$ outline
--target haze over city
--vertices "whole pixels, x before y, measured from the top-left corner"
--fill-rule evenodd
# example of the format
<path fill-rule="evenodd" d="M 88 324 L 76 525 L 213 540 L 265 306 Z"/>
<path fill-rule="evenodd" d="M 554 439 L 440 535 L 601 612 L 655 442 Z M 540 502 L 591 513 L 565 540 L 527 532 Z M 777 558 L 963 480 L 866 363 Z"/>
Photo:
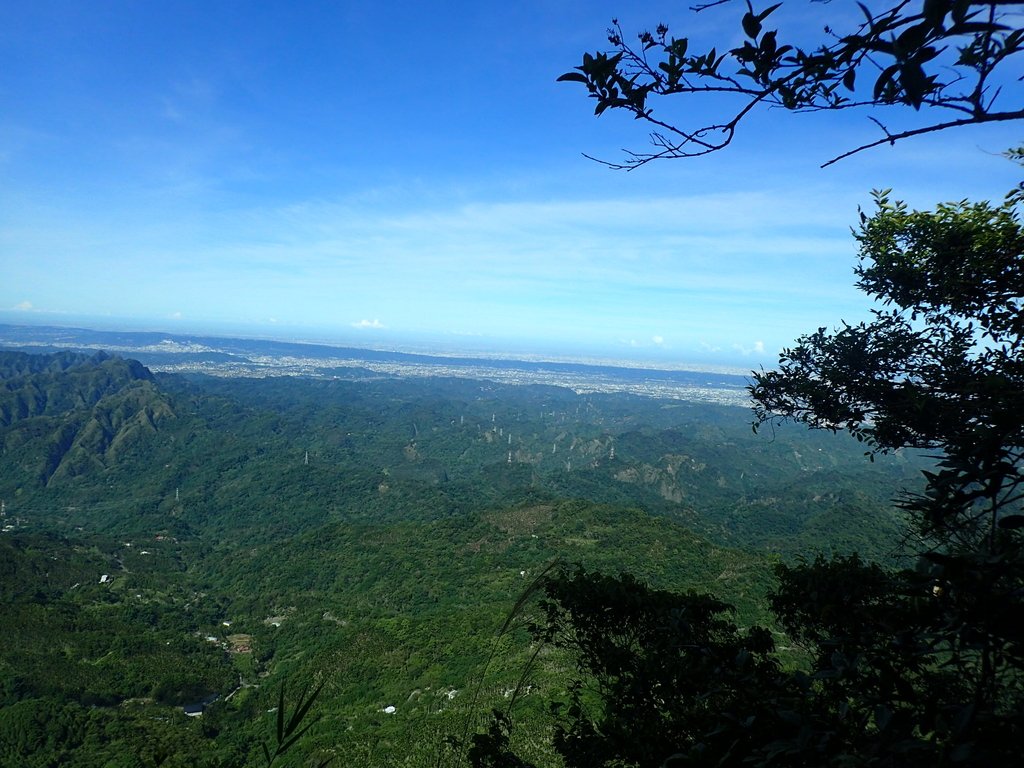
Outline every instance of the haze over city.
<path fill-rule="evenodd" d="M 228 2 L 151 4 L 9 3 L 0 13 L 0 248 L 0 322 L 254 335 L 389 348 L 418 347 L 743 366 L 770 365 L 781 348 L 816 327 L 864 318 L 870 306 L 852 286 L 856 247 L 849 230 L 877 187 L 922 208 L 943 200 L 1002 198 L 1020 170 L 999 155 L 1019 139 L 1012 126 L 942 133 L 872 150 L 823 170 L 818 165 L 879 133 L 864 115 L 754 115 L 728 150 L 696 161 L 656 163 L 631 173 L 613 172 L 580 154 L 616 160 L 623 147 L 643 148 L 647 133 L 634 121 L 610 114 L 596 120 L 583 88 L 555 80 L 580 62 L 583 52 L 606 48 L 605 29 L 615 16 L 630 34 L 665 21 L 673 32 L 709 42 L 735 33 L 741 4 L 693 16 L 684 5 L 670 3 L 578 2 L 508 4 L 332 3 L 246 5 Z M 856 7 L 795 5 L 808 35 Z"/>

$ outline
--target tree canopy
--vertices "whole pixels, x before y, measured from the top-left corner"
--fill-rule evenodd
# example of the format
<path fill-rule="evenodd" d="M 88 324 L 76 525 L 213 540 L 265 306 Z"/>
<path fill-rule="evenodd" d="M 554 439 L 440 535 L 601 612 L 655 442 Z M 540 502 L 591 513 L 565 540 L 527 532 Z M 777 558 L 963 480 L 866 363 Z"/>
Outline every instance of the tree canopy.
<path fill-rule="evenodd" d="M 1021 303 L 1024 292 L 1024 231 L 1012 204 L 966 203 L 940 205 L 933 211 L 914 211 L 878 192 L 876 213 L 862 216 L 857 238 L 860 248 L 857 286 L 881 305 L 870 322 L 818 330 L 782 353 L 778 369 L 756 374 L 752 393 L 759 424 L 788 417 L 817 428 L 848 430 L 878 452 L 910 447 L 936 449 L 941 459 L 936 472 L 928 473 L 925 495 L 905 498 L 904 506 L 916 513 L 922 535 L 957 532 L 960 536 L 984 519 L 990 535 L 993 525 L 1015 526 L 1024 519 L 1008 515 L 1019 507 L 1024 481 L 1024 426 L 1020 406 L 1024 399 L 1024 320 Z"/>
<path fill-rule="evenodd" d="M 835 156 L 826 165 L 865 149 L 931 132 L 970 125 L 1023 119 L 1024 107 L 1006 86 L 1019 82 L 1019 71 L 1009 71 L 1013 57 L 1024 49 L 1024 33 L 1015 2 L 964 0 L 896 0 L 881 4 L 857 3 L 864 19 L 846 30 L 825 25 L 821 40 L 808 44 L 770 26 L 780 3 L 757 10 L 749 0 L 737 23 L 744 43 L 699 48 L 687 37 L 673 35 L 665 23 L 639 33 L 632 43 L 617 19 L 608 31 L 610 50 L 584 54 L 582 64 L 558 79 L 583 84 L 596 102 L 595 114 L 619 109 L 650 125 L 652 150 L 627 152 L 625 160 L 606 163 L 614 168 L 631 169 L 656 159 L 696 157 L 728 147 L 742 121 L 755 109 L 771 105 L 795 112 L 837 111 L 864 108 L 905 107 L 924 115 L 915 125 L 889 130 L 874 109 L 870 117 L 882 134 Z M 715 97 L 724 111 L 706 123 L 681 123 L 655 109 L 657 98 L 683 96 L 691 103 L 702 97 Z M 737 7 L 728 0 L 713 0 L 693 9 L 698 12 L 725 5 Z"/>

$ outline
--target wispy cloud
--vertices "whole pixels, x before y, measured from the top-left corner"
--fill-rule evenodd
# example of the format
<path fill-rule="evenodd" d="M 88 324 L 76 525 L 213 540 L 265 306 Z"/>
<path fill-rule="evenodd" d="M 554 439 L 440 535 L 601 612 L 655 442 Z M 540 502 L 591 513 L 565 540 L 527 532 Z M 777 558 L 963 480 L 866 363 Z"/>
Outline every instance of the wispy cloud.
<path fill-rule="evenodd" d="M 733 344 L 732 348 L 744 356 L 757 355 L 765 355 L 765 343 L 761 340 L 757 340 L 750 346 L 742 344 Z"/>
<path fill-rule="evenodd" d="M 556 287 L 597 285 L 683 291 L 764 291 L 801 292 L 813 289 L 807 278 L 809 264 L 832 266 L 847 282 L 853 251 L 847 228 L 849 217 L 796 198 L 781 207 L 767 195 L 729 195 L 587 201 L 562 200 L 482 203 L 390 213 L 386 207 L 368 210 L 356 205 L 311 203 L 253 214 L 252 243 L 219 250 L 222 258 L 233 252 L 251 268 L 280 264 L 295 272 L 343 272 L 350 282 L 387 274 L 392 282 L 404 275 L 428 285 L 451 280 L 483 290 L 503 287 L 507 292 L 545 285 Z M 829 272 L 815 281 L 819 290 L 829 290 Z"/>
<path fill-rule="evenodd" d="M 66 274 L 64 293 L 45 296 L 48 304 L 64 305 L 74 296 L 102 294 L 101 276 L 112 271 L 131 277 L 141 289 L 119 297 L 124 312 L 181 313 L 195 323 L 205 318 L 266 318 L 268 312 L 288 323 L 344 326 L 359 331 L 391 329 L 605 340 L 635 339 L 638 348 L 669 350 L 697 349 L 698 338 L 725 351 L 757 313 L 769 346 L 782 345 L 820 320 L 805 320 L 805 314 L 851 304 L 850 271 L 854 253 L 844 215 L 833 206 L 826 210 L 798 192 L 775 205 L 769 193 L 497 201 L 466 203 L 455 200 L 411 201 L 391 192 L 373 200 L 310 201 L 269 208 L 195 210 L 171 207 L 159 218 L 140 210 L 134 230 L 98 214 L 83 228 L 65 234 L 43 226 L 24 227 L 33 257 L 20 284 L 40 283 L 43 272 Z M 61 252 L 60 264 L 48 255 Z"/>

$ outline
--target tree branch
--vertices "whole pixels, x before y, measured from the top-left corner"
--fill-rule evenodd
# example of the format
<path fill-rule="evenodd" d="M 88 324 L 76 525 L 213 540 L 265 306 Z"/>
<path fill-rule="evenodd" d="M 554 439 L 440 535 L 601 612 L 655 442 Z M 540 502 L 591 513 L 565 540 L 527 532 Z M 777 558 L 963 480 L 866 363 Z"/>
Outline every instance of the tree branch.
<path fill-rule="evenodd" d="M 887 133 L 886 137 L 863 145 L 843 153 L 822 164 L 820 167 L 825 168 L 841 160 L 863 151 L 888 143 L 893 144 L 897 141 L 916 136 L 957 127 L 961 127 L 974 124 L 1018 120 L 1024 119 L 1024 109 L 1013 112 L 986 114 L 981 116 L 946 122 L 893 134 Z"/>
<path fill-rule="evenodd" d="M 1024 29 L 1012 7 L 1024 6 L 1024 2 L 964 0 L 891 0 L 889 5 L 873 12 L 863 5 L 865 20 L 846 33 L 825 27 L 826 41 L 813 48 L 781 41 L 777 30 L 768 30 L 764 24 L 779 5 L 757 12 L 749 1 L 742 19 L 742 44 L 720 51 L 715 47 L 696 53 L 687 38 L 670 37 L 666 25 L 638 34 L 639 45 L 628 44 L 617 19 L 607 31 L 612 51 L 584 55 L 583 64 L 558 79 L 584 84 L 597 103 L 595 114 L 618 108 L 661 129 L 650 136 L 657 150 L 649 153 L 627 152 L 626 162 L 597 161 L 616 169 L 632 169 L 656 159 L 700 156 L 728 147 L 741 120 L 759 103 L 796 112 L 840 111 L 859 107 L 896 107 L 949 109 L 966 116 L 960 120 L 938 121 L 929 126 L 893 134 L 887 131 L 885 138 L 863 144 L 824 163 L 822 168 L 869 148 L 936 131 L 973 124 L 1022 119 L 1024 110 L 1002 108 L 1008 98 L 1020 104 L 1018 97 L 992 85 L 997 71 L 1012 55 L 1024 53 Z M 750 100 L 734 117 L 700 127 L 685 127 L 655 117 L 651 105 L 655 97 L 724 93 Z M 730 0 L 708 0 L 690 9 L 699 12 L 726 4 Z M 669 133 L 682 140 L 668 141 Z"/>

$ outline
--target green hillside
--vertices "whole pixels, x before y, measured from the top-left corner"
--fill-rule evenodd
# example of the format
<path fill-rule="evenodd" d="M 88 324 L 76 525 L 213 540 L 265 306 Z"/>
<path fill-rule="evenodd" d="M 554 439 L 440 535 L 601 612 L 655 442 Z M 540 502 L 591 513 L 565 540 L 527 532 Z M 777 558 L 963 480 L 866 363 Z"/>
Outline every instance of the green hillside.
<path fill-rule="evenodd" d="M 764 596 L 773 583 L 772 563 L 817 549 L 854 550 L 885 559 L 901 522 L 888 503 L 900 485 L 914 482 L 915 462 L 904 456 L 868 463 L 856 442 L 789 429 L 768 438 L 752 436 L 744 409 L 617 395 L 580 395 L 557 387 L 517 387 L 463 379 L 349 381 L 154 377 L 142 366 L 112 356 L 0 354 L 0 492 L 5 514 L 0 542 L 3 610 L 10 631 L 0 653 L 0 765 L 256 765 L 284 681 L 293 695 L 309 680 L 325 684 L 316 707 L 322 719 L 301 743 L 301 754 L 337 755 L 340 765 L 455 765 L 450 738 L 462 739 L 496 705 L 507 704 L 525 669 L 532 670 L 516 706 L 524 742 L 547 729 L 545 696 L 558 694 L 570 670 L 559 652 L 536 657 L 525 627 L 537 609 L 529 602 L 506 633 L 497 634 L 519 597 L 551 562 L 579 563 L 605 573 L 630 572 L 658 589 L 703 589 L 736 606 L 737 623 L 768 622 Z M 186 717 L 181 706 L 205 701 L 202 717 Z"/>

